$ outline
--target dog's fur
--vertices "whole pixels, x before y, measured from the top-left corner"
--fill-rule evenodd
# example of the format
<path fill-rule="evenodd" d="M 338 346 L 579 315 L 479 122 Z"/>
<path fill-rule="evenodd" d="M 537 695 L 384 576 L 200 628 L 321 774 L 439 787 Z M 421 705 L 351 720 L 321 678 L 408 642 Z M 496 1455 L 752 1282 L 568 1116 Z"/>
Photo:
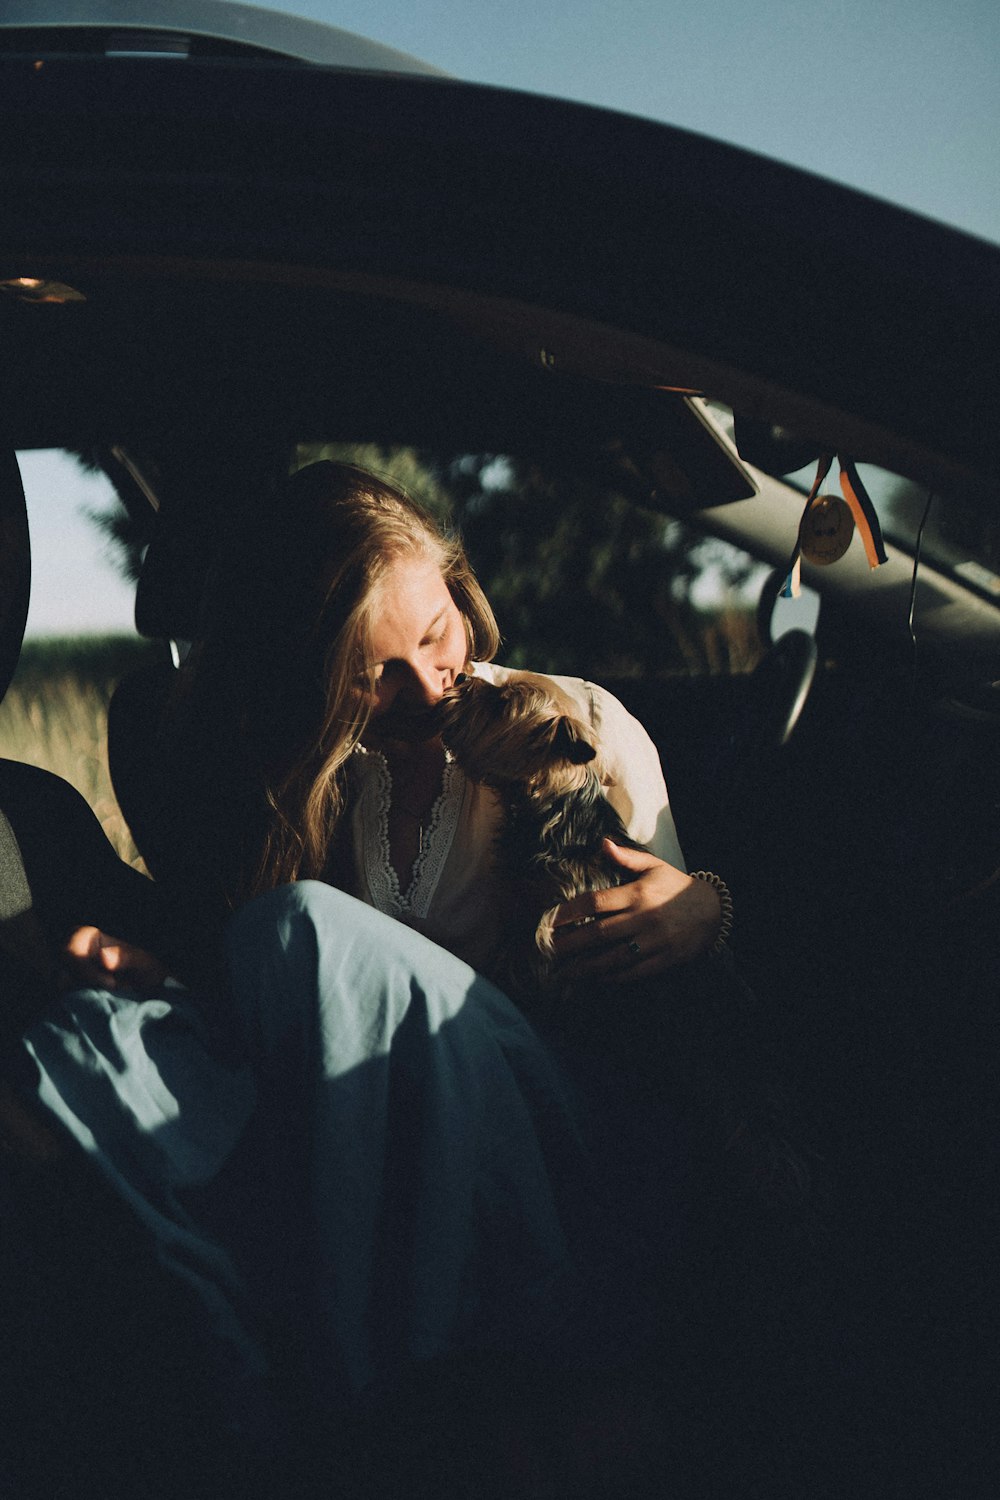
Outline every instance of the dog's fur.
<path fill-rule="evenodd" d="M 595 736 L 552 682 L 529 673 L 520 673 L 500 685 L 470 677 L 452 692 L 442 709 L 442 738 L 467 777 L 498 791 L 505 816 L 496 846 L 494 869 L 513 903 L 514 913 L 494 977 L 525 1004 L 551 993 L 555 985 L 553 966 L 553 916 L 557 905 L 583 892 L 607 889 L 622 883 L 623 871 L 603 851 L 606 836 L 621 845 L 639 848 L 604 795 Z"/>

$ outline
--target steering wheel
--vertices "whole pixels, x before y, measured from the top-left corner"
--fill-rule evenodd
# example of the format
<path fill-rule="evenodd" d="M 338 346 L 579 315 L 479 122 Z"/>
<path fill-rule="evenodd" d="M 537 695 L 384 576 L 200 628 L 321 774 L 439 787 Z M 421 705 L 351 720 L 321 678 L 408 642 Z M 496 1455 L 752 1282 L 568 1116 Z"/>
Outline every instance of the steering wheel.
<path fill-rule="evenodd" d="M 751 674 L 748 737 L 756 750 L 764 754 L 781 748 L 788 742 L 800 718 L 814 680 L 818 657 L 815 639 L 804 630 L 792 628 L 780 636 L 766 651 Z"/>
<path fill-rule="evenodd" d="M 812 636 L 802 629 L 789 629 L 769 646 L 746 682 L 746 699 L 734 715 L 731 727 L 711 769 L 710 781 L 716 790 L 714 803 L 699 824 L 699 843 L 712 858 L 716 847 L 736 857 L 740 848 L 740 834 L 755 809 L 759 810 L 784 749 L 798 724 L 815 677 L 819 652 Z"/>

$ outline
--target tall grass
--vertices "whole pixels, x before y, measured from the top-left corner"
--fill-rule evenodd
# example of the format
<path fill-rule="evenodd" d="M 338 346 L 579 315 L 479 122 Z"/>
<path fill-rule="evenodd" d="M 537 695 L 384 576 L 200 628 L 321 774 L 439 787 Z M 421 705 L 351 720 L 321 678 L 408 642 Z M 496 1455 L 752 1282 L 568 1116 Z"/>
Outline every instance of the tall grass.
<path fill-rule="evenodd" d="M 716 610 L 701 610 L 685 619 L 680 610 L 674 611 L 667 622 L 688 674 L 692 676 L 735 676 L 749 673 L 759 662 L 763 650 L 757 625 L 755 609 L 726 605 Z"/>
<path fill-rule="evenodd" d="M 121 675 L 146 660 L 156 659 L 157 649 L 145 642 L 128 637 L 46 638 L 26 643 L 13 681 L 0 707 L 0 756 L 37 765 L 65 779 L 81 793 L 96 814 L 107 837 L 122 858 L 140 867 L 141 862 L 112 789 L 107 760 L 107 710 L 111 694 Z"/>

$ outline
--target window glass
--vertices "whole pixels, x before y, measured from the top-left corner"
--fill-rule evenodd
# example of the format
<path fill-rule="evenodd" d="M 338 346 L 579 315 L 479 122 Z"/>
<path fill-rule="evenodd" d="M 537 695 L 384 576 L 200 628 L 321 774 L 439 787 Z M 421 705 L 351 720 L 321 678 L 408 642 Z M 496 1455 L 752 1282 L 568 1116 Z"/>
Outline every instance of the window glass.
<path fill-rule="evenodd" d="M 776 599 L 771 616 L 770 629 L 772 641 L 776 641 L 791 630 L 801 630 L 812 636 L 816 634 L 820 610 L 820 594 L 806 585 L 802 585 L 798 597 L 790 598 L 780 596 Z"/>
<path fill-rule="evenodd" d="M 36 450 L 17 454 L 27 505 L 32 554 L 32 584 L 26 636 L 17 671 L 0 707 L 0 756 L 40 766 L 72 784 L 88 801 L 112 844 L 127 861 L 140 862 L 113 792 L 107 765 L 107 709 L 111 693 L 120 676 L 148 657 L 152 648 L 137 637 L 134 627 L 134 586 L 124 577 L 125 557 L 96 517 L 117 511 L 114 489 L 105 475 L 86 470 L 72 454 L 59 450 Z"/>
<path fill-rule="evenodd" d="M 873 502 L 885 537 L 913 554 L 919 542 L 922 558 L 1000 603 L 1000 523 L 982 507 L 952 496 L 931 492 L 925 487 L 873 464 L 858 463 L 858 473 Z M 813 464 L 787 477 L 786 482 L 808 494 L 816 471 Z"/>
<path fill-rule="evenodd" d="M 951 496 L 929 493 L 925 488 L 871 465 L 859 465 L 859 472 L 874 501 L 886 535 L 911 552 L 915 552 L 922 525 L 921 552 L 932 563 L 1000 603 L 1000 528 L 995 517 L 979 507 Z"/>
<path fill-rule="evenodd" d="M 751 669 L 760 655 L 755 608 L 766 569 L 742 551 L 657 512 L 645 510 L 594 476 L 560 472 L 506 453 L 427 454 L 410 449 L 338 444 L 301 446 L 296 452 L 294 467 L 325 457 L 355 462 L 392 478 L 460 531 L 478 575 L 498 617 L 504 641 L 500 659 L 513 666 L 607 678 L 743 673 Z"/>
<path fill-rule="evenodd" d="M 23 451 L 17 455 L 28 512 L 32 559 L 32 587 L 26 637 L 134 634 L 134 585 L 124 577 L 122 555 L 97 517 L 117 510 L 117 497 L 106 474 L 85 468 L 75 456 L 61 449 Z"/>
<path fill-rule="evenodd" d="M 932 564 L 1000 604 L 1000 523 L 994 507 L 945 494 L 929 492 L 927 488 L 879 466 L 858 462 L 857 471 L 872 499 L 885 537 L 913 555 L 919 543 L 921 555 Z M 777 445 L 769 457 L 749 459 L 806 495 L 811 489 L 816 470 L 815 460 L 794 472 L 786 473 L 777 461 L 782 448 Z M 705 403 L 729 436 L 735 439 L 732 409 L 714 401 Z M 791 451 L 800 446 L 785 432 L 783 436 Z M 770 429 L 776 437 L 782 429 Z"/>

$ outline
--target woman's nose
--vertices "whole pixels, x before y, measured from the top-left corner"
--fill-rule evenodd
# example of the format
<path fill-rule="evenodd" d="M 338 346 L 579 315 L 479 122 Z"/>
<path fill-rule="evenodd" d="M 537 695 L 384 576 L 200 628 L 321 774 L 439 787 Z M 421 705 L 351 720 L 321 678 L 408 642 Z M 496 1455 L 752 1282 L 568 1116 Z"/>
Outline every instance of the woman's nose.
<path fill-rule="evenodd" d="M 406 686 L 406 698 L 411 705 L 417 707 L 433 707 L 442 699 L 445 688 L 445 674 L 439 669 L 434 669 L 418 664 L 412 664 Z"/>

